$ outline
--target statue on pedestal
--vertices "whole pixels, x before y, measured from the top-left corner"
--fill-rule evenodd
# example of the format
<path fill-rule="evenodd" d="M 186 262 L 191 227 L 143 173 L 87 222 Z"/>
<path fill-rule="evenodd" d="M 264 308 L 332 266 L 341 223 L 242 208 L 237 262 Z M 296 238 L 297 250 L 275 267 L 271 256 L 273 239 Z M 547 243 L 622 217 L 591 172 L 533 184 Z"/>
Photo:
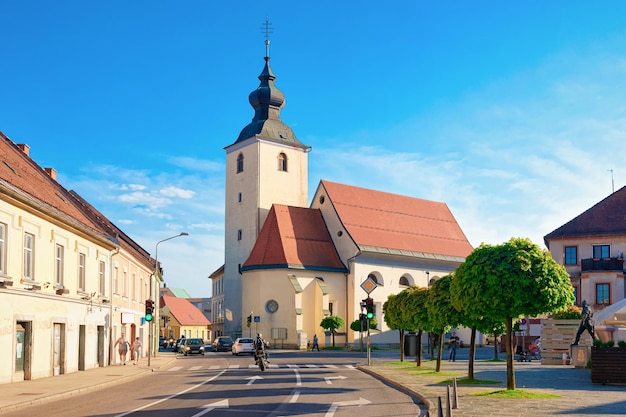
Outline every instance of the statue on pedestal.
<path fill-rule="evenodd" d="M 587 304 L 586 300 L 583 300 L 582 303 L 581 320 L 576 336 L 575 340 L 572 344 L 572 346 L 578 345 L 580 337 L 586 329 L 594 340 L 595 338 L 593 325 L 591 324 L 591 320 L 593 313 Z"/>

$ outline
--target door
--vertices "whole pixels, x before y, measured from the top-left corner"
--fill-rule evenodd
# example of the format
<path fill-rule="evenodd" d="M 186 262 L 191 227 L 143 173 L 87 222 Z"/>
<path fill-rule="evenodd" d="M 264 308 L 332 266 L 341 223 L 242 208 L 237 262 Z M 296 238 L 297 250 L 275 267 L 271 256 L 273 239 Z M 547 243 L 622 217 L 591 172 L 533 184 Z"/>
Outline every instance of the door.
<path fill-rule="evenodd" d="M 79 325 L 79 333 L 78 356 L 78 371 L 85 371 L 85 336 L 86 330 L 85 325 Z"/>
<path fill-rule="evenodd" d="M 64 367 L 64 342 L 65 344 L 64 335 L 64 324 L 60 323 L 54 323 L 53 332 L 53 360 L 52 367 L 53 375 L 56 376 L 63 374 L 65 370 Z"/>

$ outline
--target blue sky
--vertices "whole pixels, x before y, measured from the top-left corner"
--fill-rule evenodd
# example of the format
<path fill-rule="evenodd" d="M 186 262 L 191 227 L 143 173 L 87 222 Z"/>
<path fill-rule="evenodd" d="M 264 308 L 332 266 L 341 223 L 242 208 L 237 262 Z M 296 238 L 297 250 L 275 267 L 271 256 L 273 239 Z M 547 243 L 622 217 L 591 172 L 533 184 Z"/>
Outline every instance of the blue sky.
<path fill-rule="evenodd" d="M 472 244 L 501 243 L 512 237 L 528 237 L 544 248 L 542 237 L 609 195 L 626 184 L 626 119 L 626 2 L 606 1 L 597 6 L 585 1 L 473 2 L 371 1 L 349 2 L 240 1 L 234 2 L 184 1 L 0 1 L 2 21 L 0 83 L 0 129 L 15 142 L 31 145 L 31 156 L 40 166 L 57 168 L 60 183 L 82 195 L 153 255 L 157 241 L 184 231 L 190 235 L 158 245 L 168 286 L 186 289 L 193 296 L 211 296 L 209 275 L 223 263 L 225 146 L 232 144 L 253 115 L 247 95 L 257 87 L 266 47 L 261 29 L 267 15 L 272 25 L 270 54 L 277 85 L 287 97 L 281 117 L 312 150 L 309 156 L 309 197 L 322 179 L 447 203 Z"/>

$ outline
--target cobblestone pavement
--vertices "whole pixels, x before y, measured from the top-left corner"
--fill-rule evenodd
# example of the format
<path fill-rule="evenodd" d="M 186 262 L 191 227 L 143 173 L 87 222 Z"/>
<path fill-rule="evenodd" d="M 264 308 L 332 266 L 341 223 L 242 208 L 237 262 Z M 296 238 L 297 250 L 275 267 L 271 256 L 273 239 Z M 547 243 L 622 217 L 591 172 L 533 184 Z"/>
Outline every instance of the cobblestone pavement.
<path fill-rule="evenodd" d="M 498 382 L 494 384 L 474 385 L 457 384 L 458 408 L 452 410 L 452 417 L 477 417 L 494 416 L 505 417 L 578 416 L 591 417 L 626 416 L 626 386 L 592 384 L 589 369 L 578 369 L 571 366 L 543 365 L 538 362 L 514 362 L 516 388 L 538 393 L 558 394 L 559 398 L 525 399 L 504 399 L 474 395 L 481 392 L 491 392 L 506 389 L 506 362 L 476 361 L 474 368 L 474 379 Z M 358 366 L 364 371 L 376 375 L 393 385 L 400 386 L 417 396 L 429 406 L 431 417 L 438 416 L 438 400 L 441 396 L 445 416 L 448 386 L 444 380 L 467 377 L 468 360 L 453 362 L 443 360 L 440 375 L 425 374 L 421 372 L 400 370 L 395 366 L 385 365 L 383 361 Z M 422 366 L 435 368 L 435 361 L 422 362 Z M 450 388 L 451 404 L 454 405 L 454 390 Z"/>

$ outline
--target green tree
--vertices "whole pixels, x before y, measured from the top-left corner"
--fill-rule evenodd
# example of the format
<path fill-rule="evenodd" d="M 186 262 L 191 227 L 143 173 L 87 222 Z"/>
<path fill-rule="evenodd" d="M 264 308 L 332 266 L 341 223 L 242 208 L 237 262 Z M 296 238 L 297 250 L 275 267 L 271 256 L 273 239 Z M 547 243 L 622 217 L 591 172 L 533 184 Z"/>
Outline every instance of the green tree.
<path fill-rule="evenodd" d="M 320 323 L 320 326 L 324 329 L 330 331 L 332 335 L 332 346 L 335 347 L 335 334 L 337 329 L 342 328 L 345 324 L 345 320 L 341 317 L 333 315 L 324 317 Z"/>
<path fill-rule="evenodd" d="M 439 335 L 438 342 L 438 352 L 437 357 L 436 372 L 440 372 L 443 343 L 443 334 L 452 327 L 456 327 L 463 322 L 463 314 L 452 305 L 450 295 L 450 286 L 453 279 L 453 275 L 449 274 L 433 282 L 429 290 L 428 296 L 426 304 L 429 321 L 435 333 Z"/>
<path fill-rule="evenodd" d="M 516 389 L 514 370 L 512 338 L 513 319 L 523 316 L 535 316 L 560 310 L 574 302 L 573 289 L 569 276 L 565 269 L 554 261 L 549 252 L 540 248 L 528 239 L 514 238 L 501 245 L 482 244 L 471 253 L 457 270 L 457 276 L 452 285 L 452 291 L 461 302 L 466 314 L 477 321 L 488 316 L 492 320 L 506 322 L 507 372 L 507 389 L 512 390 Z"/>

